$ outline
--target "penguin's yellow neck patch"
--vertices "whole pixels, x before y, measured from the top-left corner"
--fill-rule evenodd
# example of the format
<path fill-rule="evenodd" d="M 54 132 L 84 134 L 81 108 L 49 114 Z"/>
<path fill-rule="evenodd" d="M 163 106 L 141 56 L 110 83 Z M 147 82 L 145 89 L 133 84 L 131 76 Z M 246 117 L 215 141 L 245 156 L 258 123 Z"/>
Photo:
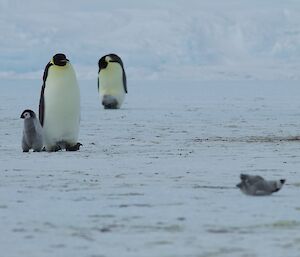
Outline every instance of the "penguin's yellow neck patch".
<path fill-rule="evenodd" d="M 105 59 L 106 62 L 108 63 L 113 60 L 112 59 L 110 56 L 106 56 Z"/>

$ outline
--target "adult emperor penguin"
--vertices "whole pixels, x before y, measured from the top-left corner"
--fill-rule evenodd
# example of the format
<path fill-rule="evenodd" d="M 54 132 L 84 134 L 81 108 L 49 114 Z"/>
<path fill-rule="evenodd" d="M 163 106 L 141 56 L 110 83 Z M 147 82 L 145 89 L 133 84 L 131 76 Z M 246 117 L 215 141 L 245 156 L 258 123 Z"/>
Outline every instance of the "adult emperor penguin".
<path fill-rule="evenodd" d="M 260 176 L 256 176 L 244 174 L 241 174 L 240 176 L 241 182 L 236 186 L 244 193 L 248 195 L 269 195 L 275 192 L 277 192 L 281 189 L 285 182 L 285 179 L 268 181 L 269 180 L 266 180 Z"/>
<path fill-rule="evenodd" d="M 100 58 L 98 64 L 99 68 L 98 77 L 98 90 L 100 99 L 105 109 L 119 109 L 124 101 L 125 95 L 127 92 L 127 85 L 126 76 L 123 63 L 121 59 L 118 55 L 114 54 L 109 54 Z"/>
<path fill-rule="evenodd" d="M 39 110 L 39 116 L 40 122 L 43 128 L 43 134 L 44 144 L 46 151 L 56 151 L 64 149 L 68 151 L 75 151 L 79 150 L 81 144 L 77 142 L 79 133 L 80 113 L 80 93 L 74 69 L 64 54 L 60 53 L 54 55 L 50 62 L 46 65 L 43 77 L 43 83 L 41 91 Z"/>
<path fill-rule="evenodd" d="M 43 141 L 42 128 L 40 123 L 36 116 L 35 112 L 31 110 L 27 109 L 22 112 L 21 117 L 19 118 L 24 119 L 24 125 L 22 141 L 22 146 L 23 152 L 29 152 L 30 149 L 33 149 L 34 152 L 38 152 L 42 150 L 43 146 Z"/>

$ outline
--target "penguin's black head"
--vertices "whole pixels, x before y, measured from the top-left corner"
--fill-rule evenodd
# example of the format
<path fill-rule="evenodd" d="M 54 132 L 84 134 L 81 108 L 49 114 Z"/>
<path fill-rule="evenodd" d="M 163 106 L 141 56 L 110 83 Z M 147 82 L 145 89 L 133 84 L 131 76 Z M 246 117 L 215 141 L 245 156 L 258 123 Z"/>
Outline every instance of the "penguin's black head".
<path fill-rule="evenodd" d="M 99 72 L 101 69 L 105 69 L 107 67 L 108 63 L 106 60 L 106 56 L 102 56 L 104 57 L 101 57 L 98 63 L 99 68 Z"/>
<path fill-rule="evenodd" d="M 108 58 L 109 60 L 109 62 L 116 62 L 120 64 L 121 65 L 123 65 L 121 58 L 117 55 L 113 53 L 109 54 L 106 56 L 110 58 Z"/>
<path fill-rule="evenodd" d="M 69 61 L 64 54 L 61 53 L 57 53 L 59 54 L 54 55 L 52 60 L 53 60 L 54 65 L 61 66 L 65 66 Z"/>
<path fill-rule="evenodd" d="M 113 53 L 106 55 L 100 58 L 99 63 L 98 61 L 99 71 L 102 69 L 105 69 L 107 67 L 108 63 L 111 63 L 116 62 L 120 64 L 122 67 L 123 65 L 121 58 L 117 55 Z"/>
<path fill-rule="evenodd" d="M 22 119 L 24 119 L 35 118 L 36 116 L 35 112 L 29 109 L 27 109 L 23 111 L 20 117 Z"/>

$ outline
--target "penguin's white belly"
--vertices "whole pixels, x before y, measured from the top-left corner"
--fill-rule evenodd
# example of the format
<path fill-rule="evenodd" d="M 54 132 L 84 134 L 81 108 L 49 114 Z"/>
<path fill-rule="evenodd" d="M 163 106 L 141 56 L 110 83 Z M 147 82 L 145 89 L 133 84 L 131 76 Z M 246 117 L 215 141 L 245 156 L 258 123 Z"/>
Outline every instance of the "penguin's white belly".
<path fill-rule="evenodd" d="M 109 64 L 110 67 L 105 69 L 101 70 L 99 74 L 99 82 L 100 86 L 99 90 L 100 96 L 100 101 L 104 95 L 109 95 L 115 97 L 118 102 L 118 105 L 121 106 L 124 100 L 125 94 L 123 82 L 123 72 L 121 66 L 118 64 Z"/>
<path fill-rule="evenodd" d="M 59 74 L 55 73 L 55 76 L 51 76 L 50 71 L 46 81 L 46 85 L 44 95 L 45 104 L 44 123 L 44 134 L 45 146 L 54 146 L 57 142 L 64 141 L 75 145 L 77 142 L 79 132 L 80 112 L 80 96 L 79 89 L 75 75 L 73 72 L 67 72 L 63 74 Z"/>

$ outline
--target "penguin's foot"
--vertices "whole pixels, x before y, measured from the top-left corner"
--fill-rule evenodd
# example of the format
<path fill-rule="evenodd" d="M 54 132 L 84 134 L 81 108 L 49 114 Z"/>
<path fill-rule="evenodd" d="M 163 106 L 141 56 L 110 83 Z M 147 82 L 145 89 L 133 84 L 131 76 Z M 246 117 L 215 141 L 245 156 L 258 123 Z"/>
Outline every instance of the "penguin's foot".
<path fill-rule="evenodd" d="M 104 109 L 117 109 L 117 104 L 106 104 L 105 106 L 104 104 Z"/>
<path fill-rule="evenodd" d="M 66 151 L 77 151 L 81 148 L 79 147 L 83 145 L 82 144 L 78 142 L 77 144 L 76 142 L 76 144 L 72 146 L 68 145 L 66 145 Z"/>

